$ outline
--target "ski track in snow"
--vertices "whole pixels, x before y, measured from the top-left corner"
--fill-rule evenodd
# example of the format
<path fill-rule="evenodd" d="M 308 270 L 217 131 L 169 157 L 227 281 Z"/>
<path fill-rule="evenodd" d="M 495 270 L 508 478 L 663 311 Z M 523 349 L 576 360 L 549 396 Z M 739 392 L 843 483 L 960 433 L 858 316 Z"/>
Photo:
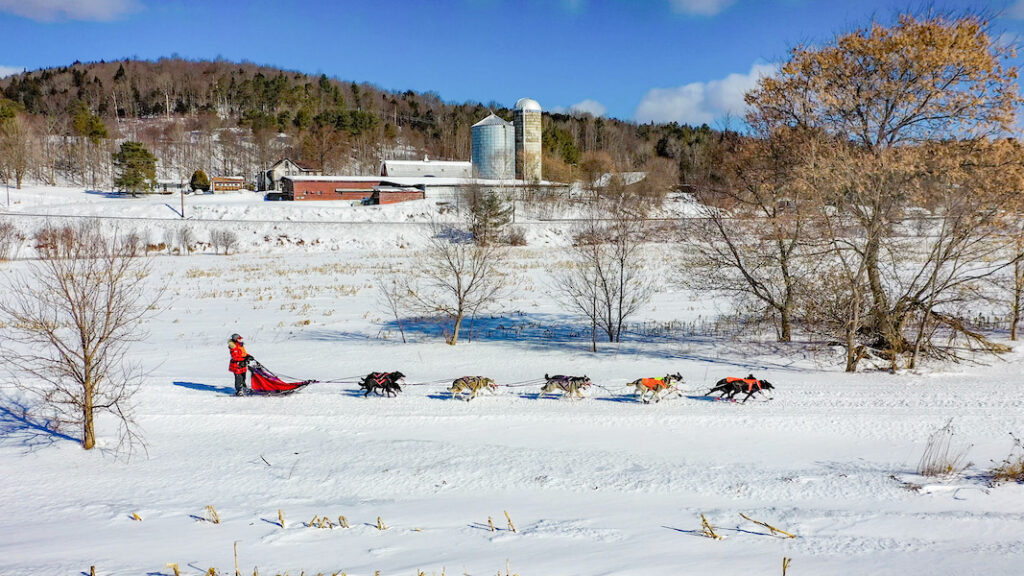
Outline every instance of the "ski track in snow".
<path fill-rule="evenodd" d="M 165 288 L 164 309 L 146 323 L 150 337 L 133 352 L 152 372 L 134 400 L 149 453 L 127 461 L 109 452 L 117 438 L 109 416 L 99 419 L 100 449 L 92 452 L 26 424 L 19 407 L 32 402 L 4 380 L 0 387 L 0 575 L 96 573 L 106 575 L 171 574 L 166 563 L 177 563 L 183 574 L 232 573 L 237 540 L 242 574 L 345 572 L 350 575 L 491 574 L 507 566 L 520 575 L 776 574 L 783 556 L 793 558 L 790 574 L 1021 574 L 1024 546 L 1024 485 L 989 486 L 984 472 L 1010 452 L 1009 432 L 1024 433 L 1021 351 L 981 364 L 928 366 L 914 374 L 842 374 L 834 357 L 805 345 L 679 335 L 601 345 L 595 355 L 548 290 L 569 233 L 565 223 L 525 223 L 530 245 L 518 250 L 514 270 L 520 275 L 507 309 L 522 312 L 482 321 L 455 348 L 444 345 L 435 326 L 408 325 L 405 345 L 377 301 L 372 275 L 383 268 L 411 265 L 434 207 L 426 201 L 376 208 L 310 203 L 263 203 L 246 194 L 186 198 L 187 223 L 201 233 L 229 226 L 241 236 L 239 255 L 154 256 L 152 286 Z M 15 193 L 14 222 L 30 231 L 45 219 L 27 214 L 122 216 L 119 226 L 175 230 L 178 196 L 118 199 L 67 188 L 37 187 Z M 225 342 L 230 332 L 244 333 L 249 351 L 270 369 L 302 378 L 345 379 L 346 383 L 319 383 L 287 397 L 232 397 Z M 452 400 L 443 381 L 481 373 L 503 384 L 537 381 L 545 373 L 588 374 L 597 385 L 583 402 L 539 396 L 539 385 L 507 386 L 469 402 Z M 914 471 L 929 434 L 951 418 L 973 465 L 955 480 L 922 479 Z M 670 288 L 644 309 L 642 321 L 713 319 L 727 305 Z M 709 402 L 701 396 L 717 378 L 751 372 L 776 384 L 772 401 Z M 681 371 L 685 397 L 646 405 L 637 403 L 623 386 L 630 379 Z M 398 398 L 362 397 L 351 381 L 357 374 L 402 369 L 409 384 Z M 336 520 L 344 514 L 352 528 L 319 529 L 305 525 L 316 515 Z M 740 512 L 800 536 L 789 540 L 741 518 Z M 702 513 L 725 539 L 714 542 L 699 533 Z M 668 266 L 666 249 L 650 247 L 655 266 Z M 25 270 L 26 262 L 0 264 L 0 276 Z M 222 523 L 208 522 L 206 505 L 215 506 Z M 507 529 L 507 510 L 519 533 Z"/>

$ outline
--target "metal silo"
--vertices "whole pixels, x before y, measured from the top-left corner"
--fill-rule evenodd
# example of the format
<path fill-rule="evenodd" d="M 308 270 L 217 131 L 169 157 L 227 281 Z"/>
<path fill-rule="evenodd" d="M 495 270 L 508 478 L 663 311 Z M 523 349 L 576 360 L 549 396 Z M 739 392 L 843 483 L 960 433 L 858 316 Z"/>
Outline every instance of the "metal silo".
<path fill-rule="evenodd" d="M 516 104 L 514 113 L 516 178 L 529 181 L 540 181 L 542 177 L 542 109 L 537 101 L 527 98 L 521 98 Z"/>
<path fill-rule="evenodd" d="M 513 125 L 492 113 L 484 119 L 472 126 L 472 161 L 474 174 L 478 179 L 509 180 L 515 176 L 515 131 Z"/>

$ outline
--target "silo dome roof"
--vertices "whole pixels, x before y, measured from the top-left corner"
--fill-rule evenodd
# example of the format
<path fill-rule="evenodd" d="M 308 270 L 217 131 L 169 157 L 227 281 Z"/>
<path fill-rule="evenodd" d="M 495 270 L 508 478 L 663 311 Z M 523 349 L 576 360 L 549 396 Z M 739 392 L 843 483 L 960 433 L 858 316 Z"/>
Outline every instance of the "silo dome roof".
<path fill-rule="evenodd" d="M 517 101 L 515 108 L 518 110 L 522 110 L 541 111 L 542 109 L 539 103 L 535 100 L 528 98 L 522 98 Z"/>
<path fill-rule="evenodd" d="M 493 113 L 477 123 L 472 126 L 475 127 L 480 126 L 499 125 L 511 125 L 511 123 L 504 120 Z"/>

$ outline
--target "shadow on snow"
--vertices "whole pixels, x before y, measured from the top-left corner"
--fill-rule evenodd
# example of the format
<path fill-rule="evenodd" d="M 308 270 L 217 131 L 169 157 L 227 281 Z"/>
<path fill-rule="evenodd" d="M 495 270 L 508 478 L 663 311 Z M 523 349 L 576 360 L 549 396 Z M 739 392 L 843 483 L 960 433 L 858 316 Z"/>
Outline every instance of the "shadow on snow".
<path fill-rule="evenodd" d="M 10 397 L 0 396 L 0 441 L 12 440 L 19 443 L 29 451 L 42 447 L 52 445 L 60 441 L 79 443 L 80 439 L 60 432 L 56 424 L 48 419 L 31 413 L 34 408 Z"/>
<path fill-rule="evenodd" d="M 228 395 L 232 395 L 236 392 L 233 387 L 221 386 L 214 386 L 206 384 L 192 382 L 174 381 L 173 385 L 198 391 L 205 392 L 211 392 Z"/>
<path fill-rule="evenodd" d="M 599 331 L 596 355 L 633 356 L 639 358 L 697 362 L 712 365 L 728 364 L 743 371 L 752 372 L 775 369 L 808 370 L 796 364 L 809 358 L 803 343 L 785 343 L 745 340 L 734 334 L 711 335 L 691 332 L 683 326 L 665 329 L 670 323 L 631 323 L 623 333 L 620 343 L 609 342 L 606 335 Z M 569 349 L 576 353 L 591 353 L 591 327 L 571 315 L 515 311 L 505 315 L 483 316 L 464 319 L 459 342 L 516 343 L 537 350 Z M 402 331 L 410 342 L 432 339 L 443 340 L 451 334 L 452 322 L 446 318 L 429 318 L 419 317 L 381 323 L 376 339 L 400 343 Z M 304 337 L 319 341 L 349 341 L 373 339 L 370 335 L 320 330 L 308 332 Z"/>

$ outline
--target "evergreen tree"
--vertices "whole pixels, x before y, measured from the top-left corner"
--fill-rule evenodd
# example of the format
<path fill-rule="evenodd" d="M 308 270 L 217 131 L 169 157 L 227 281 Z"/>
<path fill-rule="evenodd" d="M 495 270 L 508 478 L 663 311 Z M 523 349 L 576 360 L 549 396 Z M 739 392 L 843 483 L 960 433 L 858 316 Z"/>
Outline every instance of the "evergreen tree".
<path fill-rule="evenodd" d="M 477 194 L 471 204 L 471 220 L 474 239 L 478 245 L 490 245 L 498 242 L 504 229 L 511 222 L 512 209 L 493 189 Z"/>
<path fill-rule="evenodd" d="M 206 173 L 202 169 L 197 169 L 190 178 L 190 187 L 192 191 L 201 190 L 205 192 L 209 191 L 211 186 L 210 181 Z"/>
<path fill-rule="evenodd" d="M 146 149 L 142 143 L 134 141 L 127 141 L 122 144 L 119 151 L 113 155 L 113 162 L 117 175 L 114 180 L 114 185 L 117 189 L 134 193 L 150 190 L 154 184 L 156 176 L 156 157 Z"/>
<path fill-rule="evenodd" d="M 92 144 L 96 145 L 102 140 L 108 137 L 108 132 L 106 127 L 101 118 L 93 114 L 82 104 L 73 117 L 73 126 L 74 130 L 77 135 L 86 137 Z"/>

